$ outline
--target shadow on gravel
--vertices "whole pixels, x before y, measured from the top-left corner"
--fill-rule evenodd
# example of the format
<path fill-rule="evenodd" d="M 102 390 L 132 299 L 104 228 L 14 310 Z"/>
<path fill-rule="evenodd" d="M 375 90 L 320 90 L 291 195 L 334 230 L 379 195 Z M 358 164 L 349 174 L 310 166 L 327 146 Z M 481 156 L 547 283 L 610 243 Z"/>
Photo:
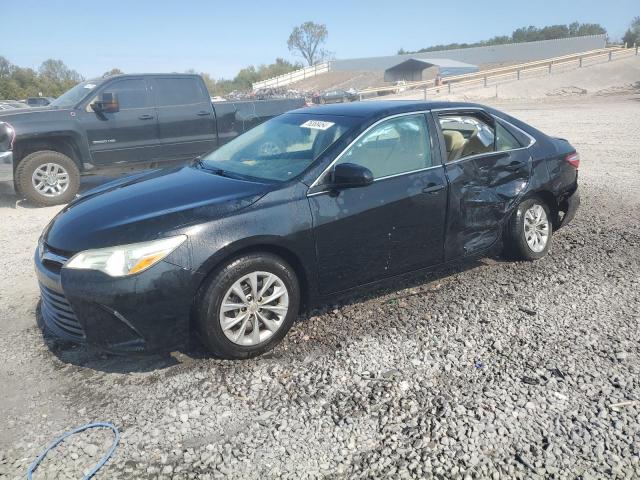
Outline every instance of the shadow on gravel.
<path fill-rule="evenodd" d="M 215 359 L 194 335 L 185 349 L 166 354 L 112 355 L 97 349 L 61 340 L 49 334 L 44 326 L 40 312 L 40 302 L 36 310 L 36 319 L 43 336 L 43 340 L 51 352 L 63 363 L 107 373 L 138 373 L 162 370 L 180 365 L 187 366 L 200 360 Z M 304 323 L 315 317 L 326 314 L 333 310 L 379 299 L 380 303 L 387 303 L 410 297 L 436 291 L 426 285 L 456 274 L 471 270 L 483 265 L 501 263 L 506 261 L 495 255 L 456 263 L 425 273 L 420 273 L 389 281 L 384 285 L 372 290 L 351 293 L 331 303 L 301 314 L 298 321 Z M 321 350 L 326 355 L 339 348 L 340 341 L 348 339 L 346 331 L 342 339 L 338 336 L 336 344 L 332 341 L 319 344 L 291 345 L 285 349 L 277 348 L 261 356 L 256 360 L 294 361 L 306 358 L 311 351 L 316 353 Z M 322 320 L 328 323 L 325 327 L 331 329 L 331 316 Z M 287 337 L 282 341 L 287 342 Z"/>

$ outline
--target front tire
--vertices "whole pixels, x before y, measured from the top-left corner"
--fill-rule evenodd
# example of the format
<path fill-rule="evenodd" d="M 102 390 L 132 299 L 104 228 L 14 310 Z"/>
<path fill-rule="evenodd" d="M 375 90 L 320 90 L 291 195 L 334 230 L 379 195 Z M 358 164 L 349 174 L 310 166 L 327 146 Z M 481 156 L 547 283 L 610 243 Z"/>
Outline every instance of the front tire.
<path fill-rule="evenodd" d="M 298 314 L 300 302 L 300 289 L 297 277 L 292 267 L 279 257 L 271 254 L 262 253 L 243 256 L 231 261 L 218 271 L 208 282 L 197 299 L 196 308 L 196 321 L 201 338 L 206 347 L 216 356 L 229 359 L 245 359 L 257 356 L 271 349 L 280 342 L 292 325 Z"/>
<path fill-rule="evenodd" d="M 510 258 L 533 261 L 546 256 L 551 247 L 553 229 L 550 210 L 546 203 L 536 197 L 524 200 L 519 206 L 508 224 L 505 241 L 505 251 Z"/>
<path fill-rule="evenodd" d="M 16 169 L 15 176 L 16 191 L 30 202 L 40 206 L 50 206 L 68 203 L 73 199 L 79 190 L 80 182 L 80 172 L 75 162 L 67 156 L 56 151 L 44 150 L 29 154 L 21 160 Z"/>

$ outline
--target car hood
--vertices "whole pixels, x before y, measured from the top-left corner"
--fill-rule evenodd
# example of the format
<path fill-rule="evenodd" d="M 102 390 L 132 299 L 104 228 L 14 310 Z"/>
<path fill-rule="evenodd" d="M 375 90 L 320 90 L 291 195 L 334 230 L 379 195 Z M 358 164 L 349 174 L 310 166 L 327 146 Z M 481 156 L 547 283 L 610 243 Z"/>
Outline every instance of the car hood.
<path fill-rule="evenodd" d="M 220 176 L 199 168 L 186 167 L 172 170 L 157 170 L 123 178 L 89 191 L 62 210 L 53 220 L 44 232 L 44 240 L 50 247 L 69 252 L 77 252 L 82 250 L 140 242 L 186 232 L 195 225 L 223 218 L 254 203 L 272 189 L 273 185 L 234 179 Z"/>
<path fill-rule="evenodd" d="M 51 132 L 52 122 L 62 122 L 72 120 L 74 114 L 71 108 L 53 108 L 48 106 L 46 107 L 35 107 L 0 111 L 0 122 L 6 122 L 12 125 L 15 130 L 17 138 L 26 133 L 36 132 L 42 130 L 44 133 Z"/>
<path fill-rule="evenodd" d="M 71 111 L 67 108 L 63 109 L 59 109 L 48 106 L 44 106 L 42 107 L 33 107 L 17 108 L 5 110 L 0 110 L 0 120 L 5 121 L 9 121 L 9 119 L 24 119 L 38 115 L 42 115 L 43 113 L 52 112 Z"/>

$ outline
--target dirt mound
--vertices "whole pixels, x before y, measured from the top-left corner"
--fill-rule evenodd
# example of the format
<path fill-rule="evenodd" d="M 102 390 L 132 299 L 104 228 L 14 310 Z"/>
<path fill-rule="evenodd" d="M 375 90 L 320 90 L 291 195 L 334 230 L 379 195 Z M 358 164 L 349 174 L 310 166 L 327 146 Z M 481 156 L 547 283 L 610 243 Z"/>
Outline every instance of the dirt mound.
<path fill-rule="evenodd" d="M 470 89 L 460 89 L 456 91 L 455 85 L 452 93 L 448 94 L 445 88 L 440 94 L 430 94 L 431 98 L 450 100 L 479 100 L 491 98 L 508 99 L 530 99 L 550 97 L 568 97 L 588 94 L 593 95 L 606 95 L 640 93 L 640 55 L 627 58 L 568 70 L 556 71 L 551 74 L 543 73 L 535 77 L 486 87 L 478 87 Z M 397 95 L 384 98 L 423 99 L 423 92 L 416 90 Z"/>

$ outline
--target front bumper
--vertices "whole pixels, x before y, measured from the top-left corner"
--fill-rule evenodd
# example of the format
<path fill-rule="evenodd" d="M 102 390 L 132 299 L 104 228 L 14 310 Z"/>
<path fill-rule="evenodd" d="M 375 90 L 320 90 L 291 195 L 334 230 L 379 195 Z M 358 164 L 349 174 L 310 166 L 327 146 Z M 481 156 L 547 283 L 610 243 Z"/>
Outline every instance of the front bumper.
<path fill-rule="evenodd" d="M 0 182 L 13 182 L 13 155 L 11 151 L 5 152 L 0 152 Z"/>
<path fill-rule="evenodd" d="M 190 315 L 194 297 L 203 275 L 163 260 L 145 271 L 130 277 L 115 278 L 97 271 L 62 268 L 62 262 L 55 256 L 42 259 L 36 249 L 35 260 L 36 271 L 41 291 L 41 316 L 44 327 L 55 336 L 76 343 L 84 343 L 112 353 L 150 353 L 170 351 L 184 346 L 189 337 Z"/>

